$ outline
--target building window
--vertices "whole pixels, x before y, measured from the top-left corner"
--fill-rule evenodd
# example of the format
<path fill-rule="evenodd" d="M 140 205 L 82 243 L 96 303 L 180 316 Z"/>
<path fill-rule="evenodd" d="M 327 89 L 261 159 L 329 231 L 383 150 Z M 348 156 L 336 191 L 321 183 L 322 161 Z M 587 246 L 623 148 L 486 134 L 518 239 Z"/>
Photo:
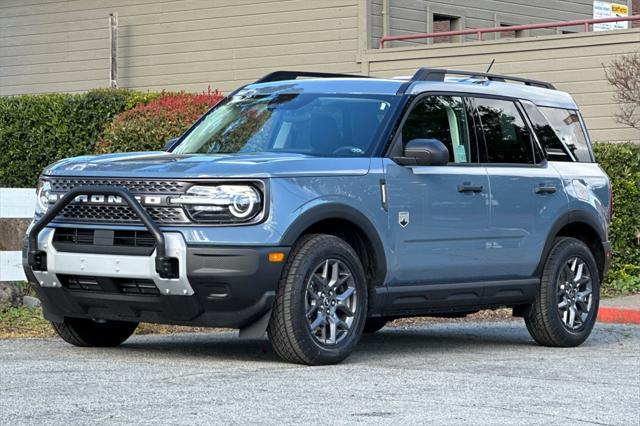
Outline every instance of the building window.
<path fill-rule="evenodd" d="M 438 33 L 439 32 L 444 32 L 461 30 L 461 21 L 460 17 L 438 14 L 433 14 L 433 28 L 432 32 Z M 437 37 L 433 38 L 433 43 L 447 43 L 459 41 L 460 37 L 443 36 L 445 37 Z"/>

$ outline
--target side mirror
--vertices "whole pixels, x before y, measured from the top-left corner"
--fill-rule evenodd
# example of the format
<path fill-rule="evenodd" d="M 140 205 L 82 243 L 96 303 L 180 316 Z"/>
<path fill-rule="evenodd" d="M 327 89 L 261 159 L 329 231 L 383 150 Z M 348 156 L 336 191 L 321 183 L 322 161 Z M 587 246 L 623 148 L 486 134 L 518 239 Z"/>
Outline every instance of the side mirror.
<path fill-rule="evenodd" d="M 438 139 L 413 139 L 407 143 L 404 149 L 404 156 L 392 158 L 395 162 L 401 165 L 414 166 L 438 166 L 447 165 L 449 161 L 449 152 L 446 146 Z"/>
<path fill-rule="evenodd" d="M 166 141 L 164 147 L 163 151 L 170 151 L 176 144 L 176 143 L 179 139 L 179 137 L 175 137 Z"/>

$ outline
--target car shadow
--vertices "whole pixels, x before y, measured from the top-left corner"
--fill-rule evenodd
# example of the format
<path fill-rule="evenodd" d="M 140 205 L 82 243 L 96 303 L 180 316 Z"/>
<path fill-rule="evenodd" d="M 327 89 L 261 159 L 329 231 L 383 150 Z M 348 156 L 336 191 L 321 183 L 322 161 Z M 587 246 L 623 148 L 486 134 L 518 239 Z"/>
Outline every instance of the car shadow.
<path fill-rule="evenodd" d="M 365 358 L 383 358 L 387 356 L 400 354 L 404 357 L 413 355 L 428 356 L 436 356 L 450 351 L 469 350 L 478 351 L 490 348 L 503 347 L 522 347 L 535 345 L 524 327 L 515 327 L 509 323 L 495 323 L 481 327 L 463 323 L 437 324 L 433 327 L 385 328 L 374 334 L 363 335 L 350 360 L 355 361 Z M 270 345 L 268 339 L 239 339 L 236 332 L 214 332 L 210 333 L 185 333 L 170 335 L 156 335 L 136 336 L 115 350 L 125 354 L 129 352 L 147 357 L 160 356 L 164 358 L 191 358 L 205 361 L 224 360 L 235 361 L 282 362 Z"/>

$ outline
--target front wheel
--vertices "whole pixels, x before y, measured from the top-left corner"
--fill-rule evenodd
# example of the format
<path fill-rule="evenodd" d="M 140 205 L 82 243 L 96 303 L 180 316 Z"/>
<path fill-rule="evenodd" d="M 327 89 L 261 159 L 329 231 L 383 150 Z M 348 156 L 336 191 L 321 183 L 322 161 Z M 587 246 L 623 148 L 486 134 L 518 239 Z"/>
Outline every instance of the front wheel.
<path fill-rule="evenodd" d="M 588 338 L 595 323 L 599 302 L 600 279 L 598 269 L 593 255 L 584 242 L 574 238 L 564 237 L 556 239 L 545 264 L 538 296 L 525 315 L 525 323 L 531 335 L 539 344 L 556 347 L 568 347 L 580 345 Z"/>
<path fill-rule="evenodd" d="M 132 335 L 139 324 L 134 322 L 112 321 L 102 321 L 89 319 L 65 318 L 63 322 L 52 322 L 51 324 L 58 335 L 65 341 L 75 346 L 84 347 L 112 347 L 120 345 Z"/>
<path fill-rule="evenodd" d="M 317 234 L 304 236 L 293 249 L 280 281 L 276 302 L 267 330 L 273 348 L 280 357 L 291 362 L 310 365 L 322 365 L 340 363 L 352 352 L 362 333 L 367 309 L 367 290 L 365 276 L 361 262 L 351 246 L 341 239 L 330 235 Z"/>

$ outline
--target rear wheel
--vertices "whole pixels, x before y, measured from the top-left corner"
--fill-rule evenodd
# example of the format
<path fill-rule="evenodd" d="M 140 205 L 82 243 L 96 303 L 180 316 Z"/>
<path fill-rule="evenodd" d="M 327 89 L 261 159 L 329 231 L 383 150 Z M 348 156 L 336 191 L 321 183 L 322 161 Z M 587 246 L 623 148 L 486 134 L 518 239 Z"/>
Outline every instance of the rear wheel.
<path fill-rule="evenodd" d="M 584 342 L 590 334 L 595 323 L 599 302 L 600 277 L 595 260 L 589 248 L 581 241 L 575 238 L 563 237 L 555 241 L 544 267 L 539 293 L 535 301 L 525 315 L 525 322 L 529 332 L 536 342 L 546 346 L 563 347 L 577 346 Z"/>
<path fill-rule="evenodd" d="M 132 335 L 139 324 L 134 322 L 112 321 L 101 321 L 89 319 L 65 318 L 64 322 L 51 322 L 54 329 L 59 336 L 68 343 L 81 347 L 112 347 L 120 345 Z"/>
<path fill-rule="evenodd" d="M 277 298 L 267 331 L 272 345 L 280 357 L 291 362 L 313 365 L 333 364 L 344 360 L 352 351 L 361 336 L 367 309 L 367 294 L 364 270 L 358 257 L 350 245 L 341 239 L 330 235 L 315 234 L 303 237 L 293 249 L 280 281 Z"/>

